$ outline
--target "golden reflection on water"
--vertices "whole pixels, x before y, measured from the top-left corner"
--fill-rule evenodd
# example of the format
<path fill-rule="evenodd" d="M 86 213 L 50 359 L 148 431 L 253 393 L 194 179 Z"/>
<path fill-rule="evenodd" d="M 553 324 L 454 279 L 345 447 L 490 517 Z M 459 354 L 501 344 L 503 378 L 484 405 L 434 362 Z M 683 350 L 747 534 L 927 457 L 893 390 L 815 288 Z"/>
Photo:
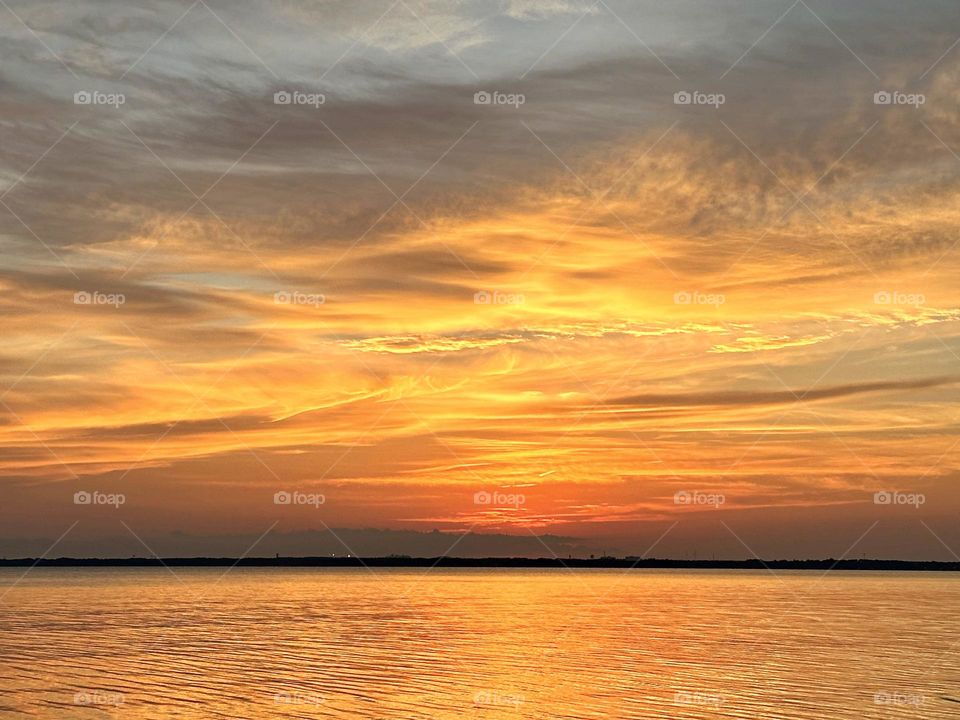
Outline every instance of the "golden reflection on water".
<path fill-rule="evenodd" d="M 930 573 L 789 573 L 590 570 L 571 572 L 561 570 L 237 569 L 112 569 L 34 569 L 15 585 L 23 570 L 0 569 L 0 593 L 9 591 L 0 606 L 0 716 L 36 718 L 792 718 L 960 718 L 960 649 L 956 623 L 960 613 L 960 577 Z"/>

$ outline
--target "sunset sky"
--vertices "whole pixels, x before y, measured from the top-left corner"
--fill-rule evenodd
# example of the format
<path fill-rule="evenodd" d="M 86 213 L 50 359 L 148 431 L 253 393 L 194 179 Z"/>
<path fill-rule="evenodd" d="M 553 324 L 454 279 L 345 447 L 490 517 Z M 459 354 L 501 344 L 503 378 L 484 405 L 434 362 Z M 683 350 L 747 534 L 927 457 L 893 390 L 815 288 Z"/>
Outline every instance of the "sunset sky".
<path fill-rule="evenodd" d="M 0 15 L 0 555 L 267 554 L 443 552 L 469 530 L 450 554 L 608 552 L 678 557 L 870 557 L 955 559 L 960 551 L 960 283 L 960 13 L 953 1 L 895 2 L 662 2 L 551 0 L 292 2 L 6 2 Z M 122 506 L 75 504 L 79 492 L 123 494 Z M 323 494 L 323 504 L 275 504 L 276 492 Z"/>

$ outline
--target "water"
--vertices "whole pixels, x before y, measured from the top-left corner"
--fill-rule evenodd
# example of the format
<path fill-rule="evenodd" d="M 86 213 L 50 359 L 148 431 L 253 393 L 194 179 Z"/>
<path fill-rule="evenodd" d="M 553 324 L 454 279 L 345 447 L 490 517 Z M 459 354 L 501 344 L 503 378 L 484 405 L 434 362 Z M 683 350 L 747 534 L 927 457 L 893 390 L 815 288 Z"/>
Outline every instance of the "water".
<path fill-rule="evenodd" d="M 960 718 L 960 577 L 930 573 L 853 573 L 697 571 L 376 569 L 222 569 L 176 569 L 35 569 L 19 580 L 23 569 L 0 569 L 0 678 L 0 713 L 4 717 L 78 718 L 808 718 Z"/>

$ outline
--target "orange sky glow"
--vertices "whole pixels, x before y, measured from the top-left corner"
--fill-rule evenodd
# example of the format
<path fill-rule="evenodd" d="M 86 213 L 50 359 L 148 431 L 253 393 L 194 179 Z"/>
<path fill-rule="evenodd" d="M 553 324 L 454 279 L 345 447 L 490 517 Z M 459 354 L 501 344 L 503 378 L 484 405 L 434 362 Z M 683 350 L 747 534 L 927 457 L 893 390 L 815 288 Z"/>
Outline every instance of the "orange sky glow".
<path fill-rule="evenodd" d="M 274 14 L 237 6 L 216 17 L 200 6 L 144 54 L 183 9 L 161 3 L 111 20 L 91 5 L 22 7 L 22 18 L 50 47 L 49 53 L 21 23 L 4 24 L 0 149 L 0 556 L 39 553 L 79 519 L 55 554 L 243 552 L 263 532 L 287 539 L 338 529 L 536 536 L 542 555 L 608 551 L 665 556 L 860 556 L 953 559 L 960 549 L 958 471 L 960 192 L 959 48 L 937 61 L 959 32 L 932 12 L 913 19 L 897 4 L 823 6 L 825 25 L 799 5 L 752 47 L 785 8 L 732 3 L 736 22 L 681 2 L 670 15 L 645 7 L 556 2 L 410 3 L 383 14 L 382 4 L 278 4 Z M 79 491 L 123 494 L 123 507 L 76 505 Z M 323 494 L 321 506 L 276 504 L 278 491 Z M 876 91 L 923 93 L 923 104 L 877 104 Z M 674 94 L 696 90 L 725 96 L 720 106 L 684 104 Z M 298 90 L 325 96 L 317 105 L 276 103 L 275 93 Z M 76 103 L 76 92 L 123 93 L 119 106 Z M 268 540 L 255 550 L 312 554 L 310 540 L 275 546 Z M 477 91 L 523 95 L 520 104 L 477 103 Z M 84 21 L 112 29 L 107 44 L 85 35 Z"/>

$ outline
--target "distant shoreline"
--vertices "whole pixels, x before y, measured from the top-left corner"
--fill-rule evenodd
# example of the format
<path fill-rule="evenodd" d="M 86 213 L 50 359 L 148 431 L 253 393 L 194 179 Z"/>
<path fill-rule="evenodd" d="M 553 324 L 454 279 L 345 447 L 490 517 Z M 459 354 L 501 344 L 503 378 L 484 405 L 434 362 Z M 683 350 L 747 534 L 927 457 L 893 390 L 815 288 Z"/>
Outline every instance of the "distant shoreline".
<path fill-rule="evenodd" d="M 692 560 L 613 558 L 588 559 L 584 558 L 464 558 L 450 557 L 430 558 L 390 556 L 365 558 L 349 557 L 269 557 L 247 558 L 217 557 L 145 558 L 30 558 L 0 559 L 0 567 L 234 567 L 240 567 L 423 568 L 464 568 L 651 569 L 806 570 L 915 571 L 935 571 L 960 572 L 960 562 L 878 560 L 874 559 L 772 560 Z"/>

